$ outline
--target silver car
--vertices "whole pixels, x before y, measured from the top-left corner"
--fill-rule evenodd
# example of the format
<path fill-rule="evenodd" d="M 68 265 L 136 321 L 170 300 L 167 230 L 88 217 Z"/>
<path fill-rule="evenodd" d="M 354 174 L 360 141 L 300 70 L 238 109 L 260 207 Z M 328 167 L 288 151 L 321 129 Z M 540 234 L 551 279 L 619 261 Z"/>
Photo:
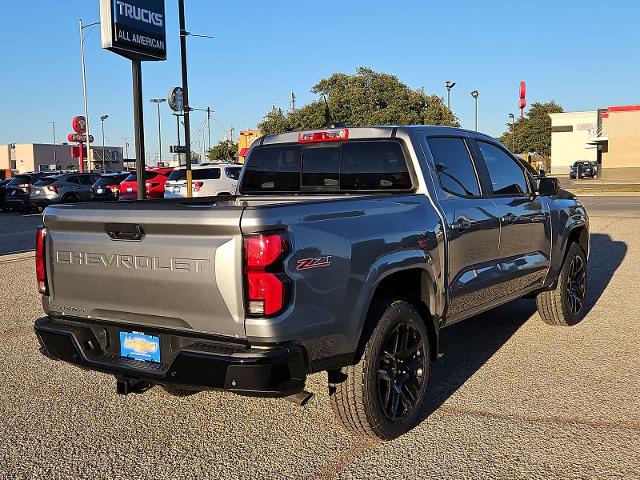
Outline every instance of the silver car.
<path fill-rule="evenodd" d="M 87 201 L 91 199 L 90 190 L 91 186 L 100 176 L 100 174 L 86 173 L 63 173 L 65 174 L 51 175 L 43 177 L 34 184 L 31 190 L 29 201 L 31 205 L 36 208 L 41 209 L 53 203 L 67 203 L 83 201 Z"/>

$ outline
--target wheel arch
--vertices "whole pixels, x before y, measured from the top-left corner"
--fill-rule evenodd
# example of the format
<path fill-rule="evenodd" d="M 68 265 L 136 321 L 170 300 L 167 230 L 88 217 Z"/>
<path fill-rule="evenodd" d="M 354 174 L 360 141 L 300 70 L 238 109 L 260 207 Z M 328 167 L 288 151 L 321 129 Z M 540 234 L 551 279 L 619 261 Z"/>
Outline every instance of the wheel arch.
<path fill-rule="evenodd" d="M 413 305 L 419 312 L 429 333 L 431 360 L 436 360 L 438 355 L 439 321 L 433 314 L 435 303 L 435 285 L 432 274 L 424 268 L 415 265 L 406 268 L 392 271 L 380 276 L 373 289 L 366 308 L 365 316 L 353 362 L 359 362 L 369 339 L 379 320 L 372 316 L 372 312 L 379 300 L 403 300 Z"/>

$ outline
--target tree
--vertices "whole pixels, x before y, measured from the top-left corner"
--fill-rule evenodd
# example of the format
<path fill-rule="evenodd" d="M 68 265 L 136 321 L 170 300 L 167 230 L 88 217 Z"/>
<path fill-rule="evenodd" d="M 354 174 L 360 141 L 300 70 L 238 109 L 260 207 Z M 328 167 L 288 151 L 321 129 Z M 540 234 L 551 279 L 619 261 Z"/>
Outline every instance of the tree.
<path fill-rule="evenodd" d="M 545 103 L 534 102 L 524 118 L 519 118 L 515 124 L 515 139 L 513 135 L 514 126 L 507 124 L 507 131 L 498 139 L 516 153 L 537 153 L 549 159 L 551 152 L 551 120 L 549 116 L 550 113 L 559 113 L 563 112 L 563 108 L 553 100 Z"/>
<path fill-rule="evenodd" d="M 321 79 L 312 89 L 312 93 L 317 94 L 320 98 L 300 108 L 286 113 L 274 107 L 257 127 L 264 133 L 275 133 L 287 131 L 320 128 L 327 125 L 325 97 L 334 122 L 343 122 L 350 126 L 429 124 L 459 126 L 458 120 L 441 97 L 426 94 L 424 89 L 412 89 L 392 75 L 376 72 L 368 68 L 360 67 L 353 76 L 338 72 L 325 79 Z"/>
<path fill-rule="evenodd" d="M 212 162 L 234 162 L 237 158 L 237 145 L 228 139 L 224 139 L 217 144 L 213 147 L 208 150 L 207 155 L 208 160 Z"/>

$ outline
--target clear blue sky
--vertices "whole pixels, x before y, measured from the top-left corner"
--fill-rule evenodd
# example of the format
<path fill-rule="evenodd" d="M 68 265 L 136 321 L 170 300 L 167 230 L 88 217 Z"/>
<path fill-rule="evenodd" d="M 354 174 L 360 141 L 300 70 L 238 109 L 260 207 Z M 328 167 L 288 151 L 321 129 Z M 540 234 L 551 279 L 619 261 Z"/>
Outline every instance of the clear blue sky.
<path fill-rule="evenodd" d="M 313 99 L 310 90 L 317 80 L 337 71 L 352 73 L 359 65 L 394 74 L 411 87 L 424 86 L 427 92 L 445 96 L 444 80 L 458 82 L 452 92 L 452 107 L 464 127 L 473 128 L 473 89 L 479 89 L 479 129 L 494 136 L 502 133 L 509 112 L 517 113 L 517 90 L 520 80 L 528 81 L 528 102 L 556 100 L 567 110 L 593 109 L 611 105 L 640 103 L 640 5 L 637 1 L 539 0 L 532 2 L 494 1 L 426 1 L 385 2 L 367 1 L 321 2 L 221 2 L 209 0 L 187 0 L 187 29 L 194 33 L 213 35 L 215 39 L 189 39 L 190 94 L 192 106 L 210 106 L 216 111 L 211 133 L 215 142 L 231 124 L 236 130 L 252 128 L 274 104 L 287 108 L 289 91 L 295 91 L 300 105 Z M 51 142 L 51 128 L 45 121 L 56 121 L 58 142 L 71 131 L 70 118 L 83 112 L 77 18 L 82 17 L 88 23 L 99 20 L 98 0 L 39 1 L 11 2 L 11 9 L 3 8 L 0 35 L 0 86 L 4 93 L 0 129 L 0 143 Z M 130 61 L 101 49 L 99 28 L 87 36 L 86 49 L 90 116 L 93 134 L 99 139 L 99 116 L 107 113 L 106 134 L 113 144 L 122 145 L 124 136 L 133 137 L 133 124 Z M 157 153 L 156 110 L 147 100 L 155 96 L 165 97 L 169 87 L 180 84 L 179 56 L 176 0 L 167 0 L 168 61 L 143 64 L 147 152 Z M 164 156 L 168 155 L 168 145 L 175 143 L 175 122 L 166 104 L 162 106 Z M 203 121 L 204 113 L 193 113 L 194 131 Z"/>

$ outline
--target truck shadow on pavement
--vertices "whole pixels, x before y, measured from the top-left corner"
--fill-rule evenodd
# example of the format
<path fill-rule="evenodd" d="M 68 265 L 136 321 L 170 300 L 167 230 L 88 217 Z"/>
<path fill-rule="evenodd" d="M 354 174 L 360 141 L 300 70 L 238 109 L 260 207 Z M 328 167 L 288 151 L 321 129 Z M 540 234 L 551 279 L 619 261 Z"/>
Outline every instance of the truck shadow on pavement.
<path fill-rule="evenodd" d="M 536 313 L 535 299 L 520 299 L 443 329 L 440 336 L 440 358 L 433 366 L 430 380 L 423 420 L 440 407 L 449 398 L 502 347 L 522 325 Z M 626 255 L 628 249 L 626 243 L 612 240 L 608 234 L 591 234 L 591 253 L 588 265 L 589 279 L 586 304 L 586 314 L 590 311 L 602 295 Z"/>

